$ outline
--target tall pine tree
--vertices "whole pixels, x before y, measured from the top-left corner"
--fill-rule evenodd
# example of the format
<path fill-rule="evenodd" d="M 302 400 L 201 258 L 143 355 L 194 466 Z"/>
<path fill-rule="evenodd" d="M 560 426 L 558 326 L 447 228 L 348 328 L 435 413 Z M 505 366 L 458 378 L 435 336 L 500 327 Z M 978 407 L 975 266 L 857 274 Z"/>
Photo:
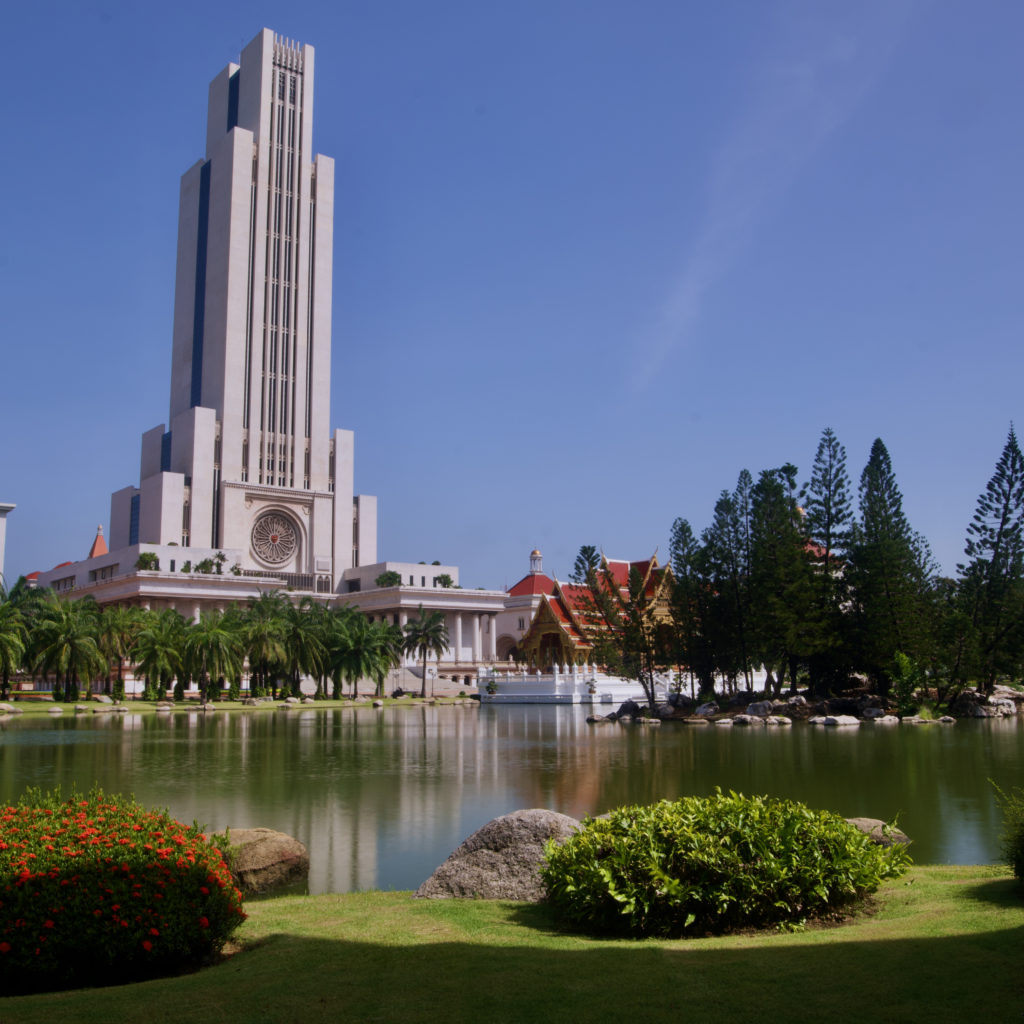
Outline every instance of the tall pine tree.
<path fill-rule="evenodd" d="M 990 693 L 998 675 L 1019 673 L 1024 652 L 1024 461 L 1012 426 L 992 477 L 978 499 L 975 514 L 968 528 L 965 552 L 968 562 L 958 566 L 962 605 L 969 619 L 968 641 L 957 664 L 957 683 L 964 684 L 970 674 Z"/>
<path fill-rule="evenodd" d="M 853 512 L 846 463 L 846 451 L 828 426 L 822 433 L 813 464 L 811 479 L 800 492 L 805 512 L 804 525 L 816 571 L 810 627 L 813 634 L 809 659 L 812 693 L 823 696 L 832 685 L 841 683 L 848 673 L 845 606 L 847 574 L 845 560 L 849 545 Z"/>
<path fill-rule="evenodd" d="M 881 694 L 888 695 L 896 665 L 895 654 L 901 652 L 914 660 L 926 656 L 928 589 L 934 570 L 929 548 L 923 538 L 912 531 L 903 511 L 902 495 L 897 485 L 889 454 L 881 439 L 876 439 L 861 477 L 859 490 L 860 520 L 853 529 L 850 556 L 856 628 L 854 657 L 860 668 L 866 671 Z"/>

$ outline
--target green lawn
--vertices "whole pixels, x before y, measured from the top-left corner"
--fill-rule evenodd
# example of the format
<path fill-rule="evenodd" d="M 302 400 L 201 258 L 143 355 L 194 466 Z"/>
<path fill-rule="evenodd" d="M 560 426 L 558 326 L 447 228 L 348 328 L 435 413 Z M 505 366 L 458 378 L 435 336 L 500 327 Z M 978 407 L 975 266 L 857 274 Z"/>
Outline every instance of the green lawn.
<path fill-rule="evenodd" d="M 220 965 L 192 975 L 122 987 L 0 999 L 0 1024 L 51 1024 L 55 1022 L 262 1022 L 306 1024 L 330 1021 L 548 1022 L 617 1021 L 641 1024 L 651 1021 L 884 1022 L 1024 1021 L 1024 1002 L 1019 983 L 1024 947 L 1024 893 L 1002 868 L 932 866 L 915 868 L 881 890 L 877 913 L 838 928 L 687 941 L 596 940 L 558 932 L 543 906 L 477 901 L 415 901 L 406 893 L 369 893 L 281 898 L 248 904 L 249 919 L 238 933 L 242 950 Z"/>

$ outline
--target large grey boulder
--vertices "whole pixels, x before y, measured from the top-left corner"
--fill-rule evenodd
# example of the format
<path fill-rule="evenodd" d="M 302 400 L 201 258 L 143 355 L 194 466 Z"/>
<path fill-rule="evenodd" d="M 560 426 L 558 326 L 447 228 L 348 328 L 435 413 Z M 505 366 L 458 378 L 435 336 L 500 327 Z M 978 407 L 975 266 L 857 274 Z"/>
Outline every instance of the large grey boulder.
<path fill-rule="evenodd" d="M 538 902 L 545 898 L 545 891 L 539 872 L 544 856 L 544 846 L 549 839 L 564 841 L 578 829 L 580 823 L 569 816 L 545 809 L 519 810 L 492 820 L 464 841 L 415 892 L 417 898 L 471 898 L 500 899 Z"/>
<path fill-rule="evenodd" d="M 24 712 L 23 708 L 14 705 L 10 703 L 2 702 L 4 703 L 0 703 L 0 715 L 15 714 L 23 714 Z"/>
<path fill-rule="evenodd" d="M 720 710 L 718 705 L 712 701 L 699 706 L 695 709 L 694 714 L 699 717 L 709 717 L 719 713 Z"/>
<path fill-rule="evenodd" d="M 751 716 L 755 716 L 764 718 L 772 714 L 774 709 L 773 702 L 768 700 L 751 703 L 746 707 L 746 715 Z"/>
<path fill-rule="evenodd" d="M 289 835 L 267 828 L 230 828 L 226 834 L 232 850 L 231 868 L 236 884 L 245 895 L 260 894 L 284 886 L 293 886 L 308 879 L 309 858 L 306 846 Z"/>
<path fill-rule="evenodd" d="M 873 842 L 884 847 L 888 847 L 898 844 L 908 845 L 911 841 L 907 835 L 900 829 L 888 826 L 884 820 L 864 817 L 845 818 L 848 823 L 853 825 L 870 837 Z"/>
<path fill-rule="evenodd" d="M 820 725 L 830 727 L 847 727 L 860 725 L 860 720 L 852 716 L 846 715 L 825 715 L 813 717 L 809 719 L 809 724 L 814 725 Z"/>

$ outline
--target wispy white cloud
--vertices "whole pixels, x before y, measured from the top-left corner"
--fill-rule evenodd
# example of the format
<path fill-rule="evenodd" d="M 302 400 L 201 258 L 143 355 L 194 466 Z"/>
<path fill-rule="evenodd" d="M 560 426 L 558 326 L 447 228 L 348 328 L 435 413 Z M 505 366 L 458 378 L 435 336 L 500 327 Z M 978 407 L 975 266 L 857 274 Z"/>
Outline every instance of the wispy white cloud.
<path fill-rule="evenodd" d="M 710 161 L 704 214 L 662 304 L 635 347 L 632 384 L 635 391 L 646 389 L 675 351 L 692 343 L 707 295 L 728 274 L 772 208 L 797 181 L 804 168 L 827 141 L 845 123 L 884 74 L 913 9 L 916 0 L 883 0 L 879 3 L 828 2 L 796 0 L 779 8 L 774 37 L 767 42 L 761 63 L 752 71 L 746 107 L 724 134 L 721 145 Z"/>

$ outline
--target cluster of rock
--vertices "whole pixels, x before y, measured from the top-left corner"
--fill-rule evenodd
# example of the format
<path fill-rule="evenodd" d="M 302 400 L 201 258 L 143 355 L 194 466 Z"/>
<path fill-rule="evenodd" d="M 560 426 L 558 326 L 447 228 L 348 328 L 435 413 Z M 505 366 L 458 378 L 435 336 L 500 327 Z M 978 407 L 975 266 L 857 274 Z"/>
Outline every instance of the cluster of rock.
<path fill-rule="evenodd" d="M 591 723 L 624 722 L 654 724 L 671 719 L 689 725 L 740 726 L 789 726 L 795 721 L 805 721 L 812 725 L 832 727 L 859 726 L 864 723 L 921 725 L 930 723 L 955 724 L 958 718 L 994 718 L 1017 715 L 1019 704 L 1024 703 L 1024 693 L 1005 686 L 996 686 L 991 696 L 969 688 L 961 692 L 950 708 L 951 713 L 935 719 L 893 714 L 882 698 L 869 694 L 838 696 L 811 705 L 802 694 L 791 695 L 784 699 L 757 699 L 755 694 L 748 692 L 701 703 L 682 694 L 670 694 L 666 703 L 655 706 L 653 714 L 634 701 L 628 701 L 607 715 L 592 715 L 586 720 Z"/>

